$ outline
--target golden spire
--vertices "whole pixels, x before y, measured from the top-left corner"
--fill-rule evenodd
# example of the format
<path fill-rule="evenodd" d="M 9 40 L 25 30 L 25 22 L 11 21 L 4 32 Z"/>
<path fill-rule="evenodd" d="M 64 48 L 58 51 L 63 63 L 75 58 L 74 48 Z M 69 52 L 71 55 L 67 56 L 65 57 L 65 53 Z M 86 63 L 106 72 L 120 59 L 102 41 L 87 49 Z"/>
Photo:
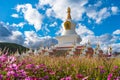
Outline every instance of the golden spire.
<path fill-rule="evenodd" d="M 67 13 L 67 19 L 71 19 L 71 14 L 70 16 L 71 11 L 70 7 L 68 7 L 67 11 L 68 15 Z"/>

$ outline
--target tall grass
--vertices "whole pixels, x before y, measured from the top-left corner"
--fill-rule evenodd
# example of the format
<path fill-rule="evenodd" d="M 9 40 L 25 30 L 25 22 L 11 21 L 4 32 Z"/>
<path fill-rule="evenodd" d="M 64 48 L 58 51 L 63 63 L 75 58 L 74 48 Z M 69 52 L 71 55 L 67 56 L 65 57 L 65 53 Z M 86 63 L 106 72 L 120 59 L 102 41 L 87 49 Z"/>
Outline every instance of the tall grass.
<path fill-rule="evenodd" d="M 118 58 L 114 58 L 110 59 L 102 58 L 92 57 L 94 58 L 78 57 L 78 56 L 66 58 L 67 57 L 55 57 L 45 56 L 39 55 L 41 56 L 30 56 L 29 58 L 33 60 L 30 62 L 26 62 L 29 63 L 40 64 L 44 64 L 48 67 L 47 68 L 53 69 L 51 70 L 55 72 L 55 79 L 59 79 L 61 78 L 64 77 L 71 76 L 73 80 L 76 80 L 80 77 L 75 77 L 80 74 L 81 76 L 81 80 L 84 77 L 88 77 L 88 80 L 90 79 L 90 80 L 94 79 L 101 80 L 107 80 L 108 77 L 110 73 L 114 74 L 115 75 L 110 78 L 112 79 L 116 78 L 120 76 L 119 72 L 120 68 L 120 59 Z M 57 77 L 59 76 L 60 78 L 58 78 Z"/>
<path fill-rule="evenodd" d="M 21 57 L 23 58 L 19 57 L 15 58 L 13 55 L 11 59 L 8 59 L 11 57 L 5 56 L 0 56 L 0 80 L 7 80 L 5 79 L 14 80 L 50 80 L 119 80 L 120 78 L 120 59 L 118 58 L 113 58 L 109 59 L 103 58 L 99 58 L 95 57 L 91 58 L 81 57 L 75 56 L 67 58 L 65 57 L 60 57 L 48 56 L 40 55 L 34 56 L 36 55 L 29 55 L 31 56 Z M 12 66 L 14 67 L 9 67 Z M 11 72 L 13 73 L 10 73 Z"/>

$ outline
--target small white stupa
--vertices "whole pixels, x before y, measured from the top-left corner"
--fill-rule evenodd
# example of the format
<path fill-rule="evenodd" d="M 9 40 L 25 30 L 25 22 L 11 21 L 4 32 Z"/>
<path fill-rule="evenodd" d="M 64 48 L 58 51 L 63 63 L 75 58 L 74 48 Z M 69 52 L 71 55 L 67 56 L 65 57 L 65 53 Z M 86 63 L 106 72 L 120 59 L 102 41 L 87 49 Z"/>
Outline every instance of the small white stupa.
<path fill-rule="evenodd" d="M 76 26 L 76 24 L 72 21 L 71 17 L 71 13 L 70 15 L 71 11 L 70 7 L 68 7 L 67 12 L 67 18 L 65 22 L 63 22 L 63 31 L 61 36 L 57 36 L 56 38 L 58 41 L 58 45 L 57 43 L 56 47 L 70 47 L 74 45 L 72 44 L 76 44 L 77 45 L 78 44 L 79 45 L 82 40 L 79 35 L 78 36 L 75 30 Z"/>

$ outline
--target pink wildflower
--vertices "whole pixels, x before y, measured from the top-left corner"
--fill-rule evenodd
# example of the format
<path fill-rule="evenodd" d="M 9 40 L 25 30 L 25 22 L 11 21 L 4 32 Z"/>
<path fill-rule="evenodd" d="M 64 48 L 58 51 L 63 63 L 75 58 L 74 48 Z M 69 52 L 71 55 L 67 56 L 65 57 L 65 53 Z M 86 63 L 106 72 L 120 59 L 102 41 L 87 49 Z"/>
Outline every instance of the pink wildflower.
<path fill-rule="evenodd" d="M 65 80 L 65 78 L 61 78 L 60 80 Z"/>
<path fill-rule="evenodd" d="M 72 80 L 71 76 L 67 76 L 67 77 L 59 79 L 62 80 Z"/>
<path fill-rule="evenodd" d="M 99 66 L 100 69 L 103 69 L 105 67 L 103 66 Z"/>
<path fill-rule="evenodd" d="M 15 72 L 13 71 L 8 71 L 7 74 L 8 78 L 9 77 L 15 74 Z"/>
<path fill-rule="evenodd" d="M 48 72 L 52 75 L 53 75 L 57 72 L 52 71 Z"/>
<path fill-rule="evenodd" d="M 119 67 L 118 66 L 114 66 L 114 69 L 118 69 Z"/>
<path fill-rule="evenodd" d="M 107 80 L 111 80 L 112 76 L 113 76 L 112 73 L 110 73 L 107 78 Z"/>
<path fill-rule="evenodd" d="M 12 63 L 16 61 L 16 58 L 14 56 L 10 56 L 9 58 L 8 56 L 8 62 L 11 63 Z"/>
<path fill-rule="evenodd" d="M 6 55 L 2 55 L 1 57 L 0 55 L 0 62 L 5 62 L 7 60 L 7 56 Z"/>
<path fill-rule="evenodd" d="M 76 78 L 80 79 L 84 77 L 82 74 L 78 74 L 77 73 Z"/>
<path fill-rule="evenodd" d="M 9 68 L 14 70 L 18 70 L 18 68 L 17 64 L 10 64 Z"/>
<path fill-rule="evenodd" d="M 69 76 L 64 79 L 66 80 L 72 80 L 71 76 Z"/>

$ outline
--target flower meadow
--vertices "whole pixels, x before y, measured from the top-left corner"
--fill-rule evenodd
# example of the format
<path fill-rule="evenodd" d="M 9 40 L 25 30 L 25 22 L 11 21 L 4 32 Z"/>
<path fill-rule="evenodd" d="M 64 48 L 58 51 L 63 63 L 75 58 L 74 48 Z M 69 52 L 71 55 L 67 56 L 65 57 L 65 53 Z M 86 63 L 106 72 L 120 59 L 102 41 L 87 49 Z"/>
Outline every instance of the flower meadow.
<path fill-rule="evenodd" d="M 109 59 L 103 58 L 96 58 L 98 57 L 89 58 L 74 56 L 67 58 L 63 56 L 59 57 L 50 56 L 38 55 L 32 55 L 21 57 L 20 56 L 18 57 L 11 55 L 12 56 L 8 56 L 4 54 L 0 56 L 0 80 L 120 80 L 120 59 L 118 58 L 113 58 Z"/>

